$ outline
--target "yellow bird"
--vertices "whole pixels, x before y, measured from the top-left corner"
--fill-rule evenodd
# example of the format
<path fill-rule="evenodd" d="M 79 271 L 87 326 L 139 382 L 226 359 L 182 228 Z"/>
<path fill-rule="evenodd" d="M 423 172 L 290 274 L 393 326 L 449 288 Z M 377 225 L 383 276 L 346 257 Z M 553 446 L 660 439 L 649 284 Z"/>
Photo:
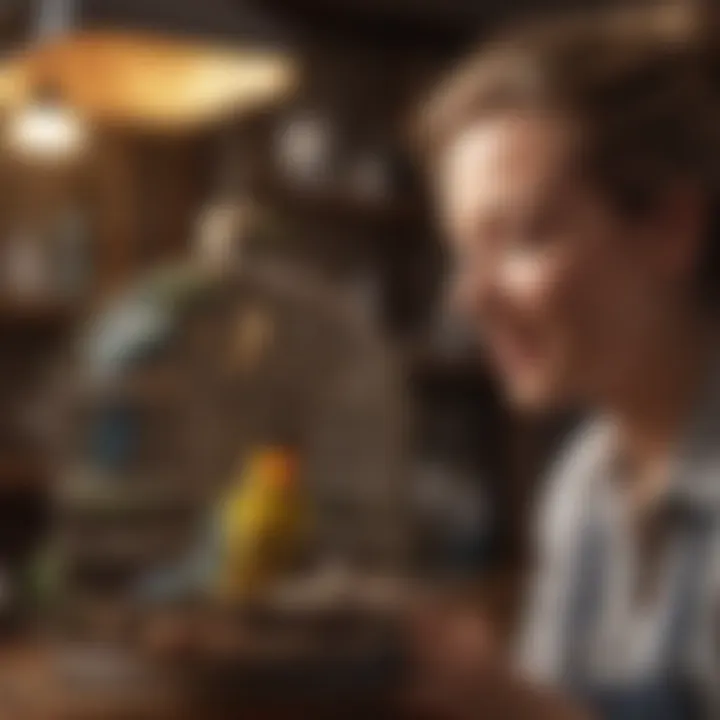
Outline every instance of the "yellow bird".
<path fill-rule="evenodd" d="M 305 497 L 299 482 L 299 464 L 296 451 L 290 448 L 269 446 L 260 448 L 251 454 L 249 460 L 240 467 L 221 504 L 219 517 L 221 545 L 217 592 L 223 601 L 241 601 L 255 595 L 290 567 L 307 540 L 309 515 Z"/>

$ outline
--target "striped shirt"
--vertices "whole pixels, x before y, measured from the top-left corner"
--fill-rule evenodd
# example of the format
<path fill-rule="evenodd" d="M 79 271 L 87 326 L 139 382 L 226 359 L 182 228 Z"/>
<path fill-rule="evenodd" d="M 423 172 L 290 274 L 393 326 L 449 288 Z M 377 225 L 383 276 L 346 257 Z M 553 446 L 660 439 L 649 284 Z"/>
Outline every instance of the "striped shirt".
<path fill-rule="evenodd" d="M 701 552 L 684 541 L 688 533 L 672 530 L 659 561 L 658 580 L 651 597 L 640 604 L 635 591 L 641 567 L 631 525 L 617 493 L 615 454 L 612 425 L 598 420 L 580 429 L 554 470 L 538 516 L 536 545 L 539 557 L 519 649 L 519 662 L 524 672 L 536 680 L 557 685 L 569 684 L 578 665 L 596 682 L 638 681 L 661 671 L 673 652 L 673 670 L 691 678 L 698 688 L 709 718 L 720 716 L 720 540 L 720 365 L 705 386 L 674 457 L 667 501 L 686 509 L 692 524 L 707 520 Z M 590 527 L 596 528 L 603 570 L 601 582 L 591 585 L 595 571 L 588 569 L 587 542 Z M 681 598 L 691 592 L 697 598 L 683 619 L 681 632 L 671 651 L 667 648 Z M 577 599 L 584 590 L 594 608 L 591 619 L 578 620 Z"/>

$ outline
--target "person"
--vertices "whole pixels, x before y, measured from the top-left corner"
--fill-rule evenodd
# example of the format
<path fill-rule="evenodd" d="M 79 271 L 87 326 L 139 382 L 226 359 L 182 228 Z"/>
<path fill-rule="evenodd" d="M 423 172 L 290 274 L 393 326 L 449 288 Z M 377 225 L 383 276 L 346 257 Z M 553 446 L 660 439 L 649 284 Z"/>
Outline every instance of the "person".
<path fill-rule="evenodd" d="M 589 418 L 572 438 L 552 472 L 540 506 L 537 541 L 537 570 L 512 669 L 502 672 L 480 635 L 450 612 L 425 647 L 436 678 L 466 677 L 454 690 L 470 704 L 511 677 L 559 690 L 589 716 L 614 720 L 687 720 L 720 717 L 720 360 L 716 337 L 720 212 L 720 87 L 709 22 L 700 8 L 684 2 L 596 10 L 540 22 L 502 36 L 450 77 L 422 109 L 421 135 L 440 222 L 446 233 L 453 262 L 453 298 L 477 329 L 481 344 L 511 403 L 521 411 L 538 412 L 565 406 L 585 408 Z M 504 711 L 498 717 L 520 717 L 520 711 Z"/>

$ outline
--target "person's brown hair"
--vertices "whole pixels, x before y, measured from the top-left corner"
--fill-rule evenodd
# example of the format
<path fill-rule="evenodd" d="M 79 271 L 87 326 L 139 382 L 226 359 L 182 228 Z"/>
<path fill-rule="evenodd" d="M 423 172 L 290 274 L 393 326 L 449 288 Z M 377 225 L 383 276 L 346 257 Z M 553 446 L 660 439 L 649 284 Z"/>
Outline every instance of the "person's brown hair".
<path fill-rule="evenodd" d="M 453 138 L 487 114 L 528 109 L 547 109 L 559 112 L 577 125 L 583 138 L 581 164 L 590 173 L 617 208 L 627 212 L 639 212 L 662 200 L 663 194 L 680 179 L 689 180 L 705 192 L 716 207 L 720 199 L 720 83 L 717 71 L 714 14 L 700 4 L 680 0 L 582 13 L 543 21 L 507 33 L 486 45 L 446 80 L 423 106 L 417 138 L 431 165 Z M 714 233 L 703 269 L 715 278 L 720 270 L 720 238 Z"/>

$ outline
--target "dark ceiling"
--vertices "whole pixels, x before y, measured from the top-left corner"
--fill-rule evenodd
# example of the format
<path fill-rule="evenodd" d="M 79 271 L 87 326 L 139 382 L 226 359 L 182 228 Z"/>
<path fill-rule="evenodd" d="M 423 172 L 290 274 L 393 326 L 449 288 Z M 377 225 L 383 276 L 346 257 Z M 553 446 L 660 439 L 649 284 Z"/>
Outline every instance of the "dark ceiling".
<path fill-rule="evenodd" d="M 508 17 L 544 9 L 588 4 L 589 0 L 75 0 L 80 25 L 120 27 L 153 30 L 213 38 L 230 42 L 242 41 L 286 45 L 321 39 L 343 43 L 361 43 L 401 49 L 410 46 L 429 53 L 459 47 Z M 12 17 L 17 32 L 18 18 L 23 18 L 26 26 L 30 8 L 38 6 L 39 0 L 0 0 L 0 22 L 7 28 Z"/>
<path fill-rule="evenodd" d="M 236 39 L 241 40 L 256 39 L 261 42 L 282 42 L 292 39 L 292 30 L 272 12 L 266 12 L 262 7 L 263 3 L 241 2 L 237 0 L 79 0 L 83 24 L 127 27 L 212 37 L 231 40 Z"/>
<path fill-rule="evenodd" d="M 88 22 L 95 23 L 136 26 L 231 39 L 253 39 L 284 42 L 320 35 L 332 38 L 387 43 L 452 43 L 477 34 L 482 27 L 507 15 L 536 7 L 563 4 L 562 0 L 409 0 L 82 0 L 82 13 Z M 565 0 L 564 4 L 576 3 L 580 0 Z"/>

